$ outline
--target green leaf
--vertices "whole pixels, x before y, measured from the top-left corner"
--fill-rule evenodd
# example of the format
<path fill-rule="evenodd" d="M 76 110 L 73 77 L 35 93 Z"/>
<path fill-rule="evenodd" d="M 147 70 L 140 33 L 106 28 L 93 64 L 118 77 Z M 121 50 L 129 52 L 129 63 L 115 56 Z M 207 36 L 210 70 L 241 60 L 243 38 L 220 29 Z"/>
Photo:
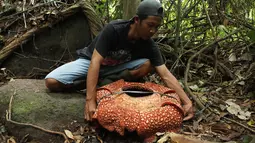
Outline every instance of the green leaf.
<path fill-rule="evenodd" d="M 6 131 L 5 127 L 3 126 L 4 125 L 0 126 L 0 133 L 5 133 Z"/>
<path fill-rule="evenodd" d="M 4 40 L 4 36 L 0 35 L 0 41 L 3 41 Z"/>
<path fill-rule="evenodd" d="M 251 98 L 255 97 L 255 92 L 249 92 L 247 95 L 248 98 Z"/>
<path fill-rule="evenodd" d="M 255 125 L 255 121 L 251 119 L 249 122 L 246 123 L 250 126 L 253 127 L 255 126 L 254 123 Z"/>
<path fill-rule="evenodd" d="M 223 25 L 219 25 L 218 28 L 218 35 L 221 39 L 222 38 L 226 36 L 228 31 L 226 27 Z"/>
<path fill-rule="evenodd" d="M 254 136 L 246 135 L 244 137 L 243 135 L 242 143 L 253 143 L 254 138 L 255 136 L 253 135 Z"/>
<path fill-rule="evenodd" d="M 253 43 L 254 41 L 255 43 L 255 31 L 254 30 L 250 30 L 252 31 L 249 31 L 247 35 Z"/>

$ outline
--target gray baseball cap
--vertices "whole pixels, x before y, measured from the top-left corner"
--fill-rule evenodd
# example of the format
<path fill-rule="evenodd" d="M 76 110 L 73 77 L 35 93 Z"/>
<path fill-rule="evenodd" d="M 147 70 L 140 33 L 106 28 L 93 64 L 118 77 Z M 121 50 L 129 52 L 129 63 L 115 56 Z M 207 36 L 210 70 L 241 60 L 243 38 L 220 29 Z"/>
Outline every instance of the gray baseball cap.
<path fill-rule="evenodd" d="M 137 9 L 137 13 L 135 14 L 140 15 L 155 16 L 159 16 L 163 18 L 164 14 L 163 8 L 160 2 L 158 1 L 160 0 L 143 0 L 139 5 Z"/>

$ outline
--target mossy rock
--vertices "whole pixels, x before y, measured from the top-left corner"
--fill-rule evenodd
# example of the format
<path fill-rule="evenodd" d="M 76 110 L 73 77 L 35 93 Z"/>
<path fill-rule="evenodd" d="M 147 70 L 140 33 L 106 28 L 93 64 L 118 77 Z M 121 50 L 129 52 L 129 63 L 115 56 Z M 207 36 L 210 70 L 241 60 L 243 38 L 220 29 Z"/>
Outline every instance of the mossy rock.
<path fill-rule="evenodd" d="M 63 142 L 63 138 L 58 136 L 54 137 L 44 137 L 50 135 L 46 133 L 34 128 L 24 126 L 20 126 L 6 122 L 5 117 L 6 111 L 8 109 L 10 98 L 13 94 L 12 111 L 12 120 L 23 123 L 28 123 L 42 127 L 46 129 L 57 131 L 62 131 L 66 129 L 72 130 L 70 125 L 75 123 L 81 125 L 86 125 L 86 122 L 84 120 L 84 103 L 85 95 L 78 93 L 52 93 L 46 89 L 44 84 L 44 80 L 19 79 L 15 79 L 7 84 L 0 87 L 0 106 L 1 104 L 0 112 L 1 118 L 0 122 L 6 126 L 8 133 L 16 137 L 20 137 L 21 138 L 28 134 L 34 138 L 42 139 L 46 142 L 56 142 L 56 140 L 62 140 L 59 142 Z M 75 128 L 75 124 L 71 127 Z M 44 140 L 47 138 L 49 140 Z"/>

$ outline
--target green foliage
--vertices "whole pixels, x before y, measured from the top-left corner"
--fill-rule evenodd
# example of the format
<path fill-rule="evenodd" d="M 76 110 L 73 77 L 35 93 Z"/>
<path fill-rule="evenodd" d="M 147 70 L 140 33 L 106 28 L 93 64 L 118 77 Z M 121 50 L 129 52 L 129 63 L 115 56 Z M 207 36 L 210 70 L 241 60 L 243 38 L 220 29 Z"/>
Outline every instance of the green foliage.
<path fill-rule="evenodd" d="M 122 15 L 122 6 L 121 1 L 113 0 L 102 0 L 100 1 L 99 1 L 95 3 L 93 3 L 93 5 L 99 15 L 105 23 L 106 23 L 112 20 L 117 19 L 121 19 Z"/>
<path fill-rule="evenodd" d="M 227 29 L 224 25 L 219 25 L 218 28 L 217 32 L 219 32 L 217 34 L 219 38 L 223 38 L 223 37 L 227 36 L 228 32 L 229 33 Z"/>
<path fill-rule="evenodd" d="M 114 1 L 116 2 L 112 2 L 110 5 L 110 12 L 109 10 L 110 18 L 109 16 L 110 20 L 118 19 L 121 19 L 123 14 L 123 10 L 121 9 L 123 9 L 123 5 L 121 1 Z"/>
<path fill-rule="evenodd" d="M 179 37 L 177 38 L 176 32 L 177 24 L 177 10 L 178 8 L 177 1 L 173 0 L 161 0 L 165 13 L 162 25 L 159 30 L 168 31 L 164 38 L 171 39 L 167 41 L 173 42 L 175 38 L 182 40 L 179 43 L 186 47 L 182 48 L 197 46 L 195 45 L 203 43 L 208 43 L 213 40 L 222 38 L 226 36 L 233 31 L 241 27 L 250 28 L 255 27 L 255 2 L 248 0 L 219 1 L 208 0 L 210 1 L 202 0 L 181 0 L 181 21 L 178 27 L 180 27 L 179 33 Z M 96 3 L 95 7 L 101 17 L 106 23 L 114 19 L 121 19 L 123 11 L 123 1 L 115 0 L 101 0 L 100 3 Z M 243 32 L 241 36 L 244 41 L 250 40 L 250 42 L 255 41 L 255 32 L 251 30 L 247 33 Z M 232 41 L 233 40 L 237 40 L 237 37 L 233 37 Z"/>
<path fill-rule="evenodd" d="M 253 135 L 245 135 L 242 140 L 242 143 L 253 143 L 251 142 L 255 141 L 255 136 Z"/>
<path fill-rule="evenodd" d="M 231 0 L 231 2 L 227 3 L 230 5 L 229 9 L 233 9 L 235 12 L 240 13 L 244 11 L 246 11 L 254 8 L 255 4 L 254 1 L 250 0 Z"/>
<path fill-rule="evenodd" d="M 255 31 L 254 30 L 250 30 L 247 35 L 250 39 L 252 41 L 250 42 L 255 42 Z"/>

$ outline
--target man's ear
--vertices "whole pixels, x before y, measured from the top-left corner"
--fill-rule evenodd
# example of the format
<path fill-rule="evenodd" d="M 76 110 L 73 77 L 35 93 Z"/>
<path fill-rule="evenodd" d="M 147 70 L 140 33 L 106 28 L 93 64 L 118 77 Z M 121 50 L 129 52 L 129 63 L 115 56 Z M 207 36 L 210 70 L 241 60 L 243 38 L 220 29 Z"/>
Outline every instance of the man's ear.
<path fill-rule="evenodd" d="M 134 16 L 134 23 L 139 23 L 140 20 L 138 16 Z"/>

